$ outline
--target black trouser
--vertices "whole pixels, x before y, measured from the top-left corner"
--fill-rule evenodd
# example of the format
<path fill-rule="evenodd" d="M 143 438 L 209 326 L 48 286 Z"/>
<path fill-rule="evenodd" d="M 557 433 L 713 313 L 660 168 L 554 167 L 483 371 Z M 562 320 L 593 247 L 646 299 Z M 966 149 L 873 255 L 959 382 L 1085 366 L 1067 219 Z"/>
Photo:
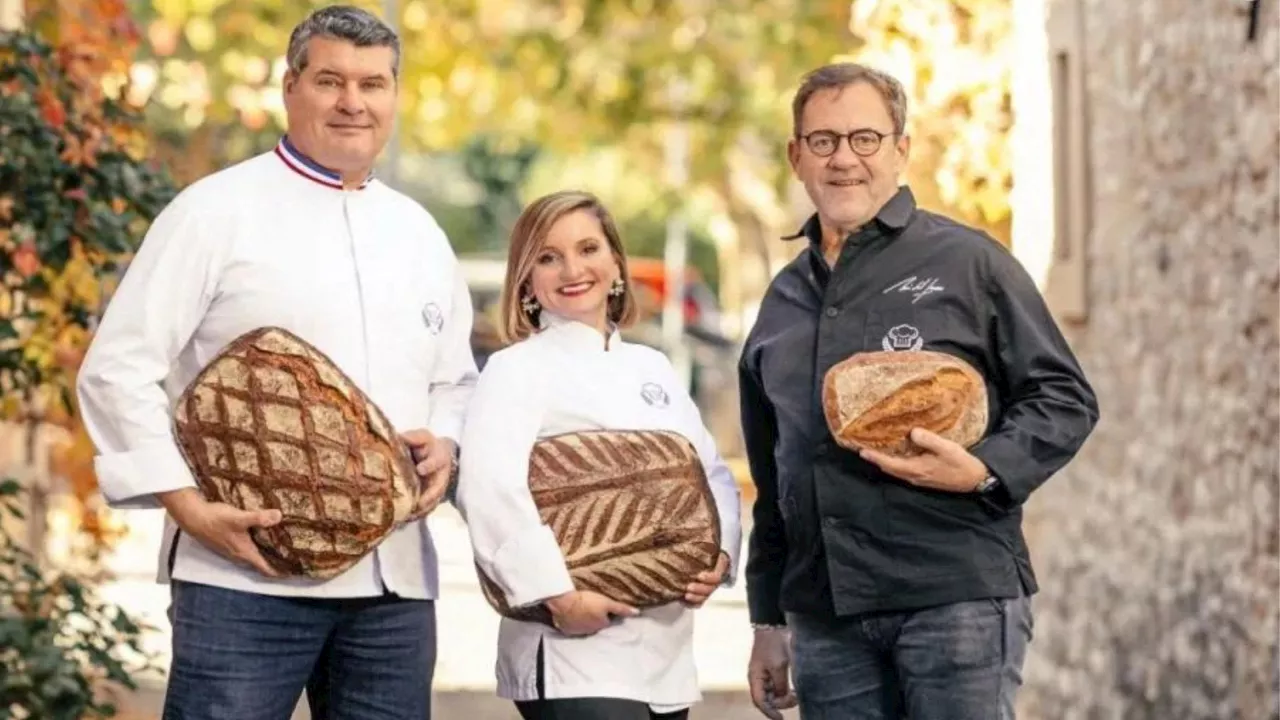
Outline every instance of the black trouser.
<path fill-rule="evenodd" d="M 524 720 L 687 720 L 689 713 L 687 709 L 669 713 L 655 713 L 643 702 L 624 699 L 596 697 L 551 699 L 545 699 L 544 670 L 544 653 L 540 642 L 537 658 L 536 687 L 540 699 L 531 701 L 516 701 L 516 706 Z"/>

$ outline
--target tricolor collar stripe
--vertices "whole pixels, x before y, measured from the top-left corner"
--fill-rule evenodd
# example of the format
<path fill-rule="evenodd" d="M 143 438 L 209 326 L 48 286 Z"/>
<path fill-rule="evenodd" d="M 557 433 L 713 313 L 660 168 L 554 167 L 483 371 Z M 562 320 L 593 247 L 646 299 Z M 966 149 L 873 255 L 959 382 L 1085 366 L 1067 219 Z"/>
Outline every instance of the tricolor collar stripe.
<path fill-rule="evenodd" d="M 344 189 L 340 175 L 315 163 L 293 147 L 286 137 L 282 137 L 275 149 L 275 153 L 291 170 L 307 179 L 330 188 L 339 189 Z M 372 174 L 361 183 L 358 189 L 364 189 L 372 179 Z"/>

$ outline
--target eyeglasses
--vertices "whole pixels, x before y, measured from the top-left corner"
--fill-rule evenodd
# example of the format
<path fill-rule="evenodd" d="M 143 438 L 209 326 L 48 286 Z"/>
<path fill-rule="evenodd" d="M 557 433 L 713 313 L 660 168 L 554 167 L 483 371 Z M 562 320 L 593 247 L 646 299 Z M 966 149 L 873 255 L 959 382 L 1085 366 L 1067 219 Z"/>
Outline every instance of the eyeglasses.
<path fill-rule="evenodd" d="M 894 136 L 899 133 L 881 133 L 873 129 L 865 128 L 845 134 L 838 133 L 830 130 L 817 130 L 801 137 L 811 152 L 820 157 L 829 157 L 837 151 L 841 140 L 847 138 L 850 149 L 856 154 L 863 157 L 874 155 L 879 149 L 884 138 Z"/>

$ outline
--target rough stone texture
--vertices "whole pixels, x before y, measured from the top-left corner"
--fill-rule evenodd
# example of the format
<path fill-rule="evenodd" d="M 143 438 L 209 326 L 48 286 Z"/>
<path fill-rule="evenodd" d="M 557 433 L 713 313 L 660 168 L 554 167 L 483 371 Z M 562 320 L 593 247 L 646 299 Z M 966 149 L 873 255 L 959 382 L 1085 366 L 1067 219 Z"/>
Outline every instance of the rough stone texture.
<path fill-rule="evenodd" d="M 1276 3 L 1264 0 L 1259 38 L 1246 45 L 1246 2 L 1187 0 L 1085 0 L 1083 8 L 1094 218 L 1090 242 L 1089 319 L 1069 333 L 1100 398 L 1103 420 L 1080 456 L 1033 499 L 1034 553 L 1043 593 L 1036 599 L 1036 634 L 1022 698 L 1029 718 L 1147 720 L 1280 718 L 1277 654 L 1280 401 L 1280 257 L 1280 79 Z"/>

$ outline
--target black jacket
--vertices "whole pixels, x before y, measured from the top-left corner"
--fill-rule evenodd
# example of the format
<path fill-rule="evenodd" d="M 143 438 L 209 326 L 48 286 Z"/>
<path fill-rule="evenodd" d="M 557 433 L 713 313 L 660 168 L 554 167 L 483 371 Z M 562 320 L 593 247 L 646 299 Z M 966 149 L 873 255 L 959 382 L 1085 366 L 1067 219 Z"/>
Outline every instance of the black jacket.
<path fill-rule="evenodd" d="M 1028 274 L 1003 246 L 982 233 L 916 207 L 911 191 L 903 186 L 870 224 L 848 238 L 833 269 L 829 270 L 820 250 L 821 230 L 815 215 L 802 232 L 811 244 L 772 281 L 744 348 L 739 368 L 743 426 L 750 470 L 758 490 L 745 574 L 752 622 L 782 624 L 784 611 L 828 615 L 903 610 L 974 599 L 1035 593 L 1037 587 L 1021 528 L 1021 507 L 1031 493 L 1073 457 L 1098 421 L 1095 396 Z M 821 381 L 828 368 L 855 353 L 883 349 L 923 349 L 948 353 L 966 360 L 985 377 L 990 401 L 988 435 L 971 449 L 1001 481 L 995 492 L 958 494 L 917 488 L 886 474 L 833 442 L 821 410 Z"/>

